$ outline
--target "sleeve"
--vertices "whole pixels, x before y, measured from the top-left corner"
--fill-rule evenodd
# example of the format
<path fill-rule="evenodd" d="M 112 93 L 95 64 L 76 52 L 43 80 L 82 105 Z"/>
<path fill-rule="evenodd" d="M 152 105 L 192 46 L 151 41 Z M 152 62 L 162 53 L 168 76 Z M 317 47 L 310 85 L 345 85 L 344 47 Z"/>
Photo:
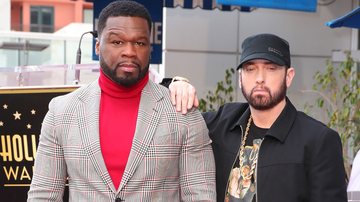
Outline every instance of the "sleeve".
<path fill-rule="evenodd" d="M 163 79 L 159 84 L 167 88 L 169 88 L 170 83 L 171 85 L 172 78 L 163 78 Z"/>
<path fill-rule="evenodd" d="M 334 131 L 326 127 L 320 136 L 320 140 L 318 141 L 314 150 L 313 157 L 310 163 L 309 168 L 309 178 L 310 184 L 311 202 L 347 202 L 346 181 L 346 176 L 344 166 L 341 141 L 339 135 Z"/>
<path fill-rule="evenodd" d="M 49 105 L 49 110 L 46 115 L 42 124 L 40 139 L 35 160 L 32 182 L 31 181 L 30 189 L 28 193 L 28 202 L 35 201 L 37 202 L 42 201 L 62 201 L 67 176 L 63 150 L 57 139 L 57 133 L 55 129 L 56 125 L 55 120 L 54 108 L 55 102 L 53 98 Z"/>
<path fill-rule="evenodd" d="M 217 131 L 222 128 L 224 128 L 223 122 L 220 121 L 225 119 L 223 118 L 224 114 L 224 104 L 223 106 L 219 106 L 221 107 L 216 111 L 203 112 L 202 115 L 209 131 L 209 135 L 212 140 L 214 140 L 214 135 L 218 133 L 215 131 Z"/>
<path fill-rule="evenodd" d="M 188 127 L 183 138 L 183 144 L 180 155 L 180 175 L 181 197 L 181 201 L 216 201 L 215 167 L 214 158 L 210 140 L 208 134 L 208 130 L 202 117 L 198 110 L 193 110 L 187 115 L 188 121 Z"/>
<path fill-rule="evenodd" d="M 216 123 L 218 119 L 219 115 L 218 111 L 214 112 L 216 111 L 213 111 L 209 112 L 203 112 L 202 115 L 208 127 L 212 125 L 216 124 Z"/>
<path fill-rule="evenodd" d="M 351 192 L 360 191 L 360 151 L 358 151 L 354 159 L 352 166 L 351 173 L 348 186 L 347 189 L 347 191 Z"/>

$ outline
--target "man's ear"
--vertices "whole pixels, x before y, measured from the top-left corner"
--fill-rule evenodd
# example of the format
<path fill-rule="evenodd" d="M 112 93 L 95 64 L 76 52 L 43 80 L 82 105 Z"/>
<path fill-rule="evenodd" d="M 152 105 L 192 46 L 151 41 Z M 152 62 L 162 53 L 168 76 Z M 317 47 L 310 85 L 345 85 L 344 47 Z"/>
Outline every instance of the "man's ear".
<path fill-rule="evenodd" d="M 289 88 L 295 75 L 295 69 L 292 67 L 291 67 L 287 69 L 286 74 L 286 84 L 288 88 Z"/>
<path fill-rule="evenodd" d="M 239 76 L 239 84 L 240 90 L 242 88 L 242 84 L 241 86 L 242 82 L 241 71 L 241 69 L 238 70 Z"/>
<path fill-rule="evenodd" d="M 99 57 L 100 49 L 99 51 L 100 47 L 100 43 L 99 38 L 96 38 L 95 51 L 96 55 L 98 55 Z"/>

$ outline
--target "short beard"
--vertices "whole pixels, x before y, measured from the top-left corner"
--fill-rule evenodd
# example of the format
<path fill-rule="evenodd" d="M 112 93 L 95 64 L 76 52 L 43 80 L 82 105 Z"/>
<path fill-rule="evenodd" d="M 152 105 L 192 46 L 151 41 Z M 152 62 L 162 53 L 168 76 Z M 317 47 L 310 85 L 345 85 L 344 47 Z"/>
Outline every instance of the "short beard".
<path fill-rule="evenodd" d="M 134 85 L 144 78 L 148 72 L 149 68 L 149 64 L 142 70 L 140 66 L 138 66 L 136 67 L 140 70 L 139 71 L 138 77 L 136 77 L 132 78 L 126 75 L 125 77 L 117 77 L 117 73 L 116 72 L 117 68 L 119 68 L 118 66 L 116 67 L 112 70 L 100 56 L 99 60 L 100 66 L 104 74 L 113 81 L 121 86 L 130 87 Z"/>
<path fill-rule="evenodd" d="M 272 96 L 270 89 L 266 87 L 263 88 L 269 93 L 269 98 L 265 98 L 264 96 L 259 95 L 254 97 L 253 94 L 254 89 L 251 90 L 250 94 L 246 93 L 243 86 L 243 82 L 241 82 L 241 89 L 243 94 L 245 98 L 248 102 L 250 106 L 257 110 L 267 110 L 271 109 L 281 102 L 281 101 L 285 99 L 286 95 L 287 88 L 286 84 L 286 80 L 285 77 L 280 87 L 279 91 L 274 92 Z"/>

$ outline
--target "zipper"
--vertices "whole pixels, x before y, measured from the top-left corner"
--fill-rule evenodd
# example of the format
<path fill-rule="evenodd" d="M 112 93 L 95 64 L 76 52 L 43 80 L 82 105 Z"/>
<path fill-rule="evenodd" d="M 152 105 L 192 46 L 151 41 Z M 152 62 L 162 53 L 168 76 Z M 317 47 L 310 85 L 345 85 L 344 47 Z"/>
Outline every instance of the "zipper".
<path fill-rule="evenodd" d="M 231 168 L 230 171 L 231 173 L 231 171 L 235 164 L 239 156 L 240 152 L 241 141 L 240 140 L 240 142 L 237 154 L 235 159 L 234 160 Z M 226 197 L 229 184 L 229 182 L 230 174 L 229 172 L 226 188 L 225 190 L 224 199 L 223 198 L 224 202 Z M 241 139 L 242 140 L 244 133 L 243 135 L 243 130 L 242 125 L 240 125 L 241 133 Z M 256 188 L 257 190 L 257 187 Z"/>

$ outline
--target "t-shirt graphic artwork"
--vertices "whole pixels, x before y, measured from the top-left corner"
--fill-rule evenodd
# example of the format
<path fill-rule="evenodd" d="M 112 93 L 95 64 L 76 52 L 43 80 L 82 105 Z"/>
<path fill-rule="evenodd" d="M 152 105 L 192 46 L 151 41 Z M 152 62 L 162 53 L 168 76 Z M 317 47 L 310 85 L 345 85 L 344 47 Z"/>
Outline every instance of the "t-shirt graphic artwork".
<path fill-rule="evenodd" d="M 243 165 L 240 169 L 239 162 L 239 158 L 235 163 L 229 177 L 227 194 L 225 200 L 227 202 L 253 202 L 257 200 L 255 200 L 256 188 L 256 167 L 259 151 L 260 146 L 263 139 L 253 139 L 253 145 L 249 145 L 245 146 L 244 157 L 243 161 Z"/>

